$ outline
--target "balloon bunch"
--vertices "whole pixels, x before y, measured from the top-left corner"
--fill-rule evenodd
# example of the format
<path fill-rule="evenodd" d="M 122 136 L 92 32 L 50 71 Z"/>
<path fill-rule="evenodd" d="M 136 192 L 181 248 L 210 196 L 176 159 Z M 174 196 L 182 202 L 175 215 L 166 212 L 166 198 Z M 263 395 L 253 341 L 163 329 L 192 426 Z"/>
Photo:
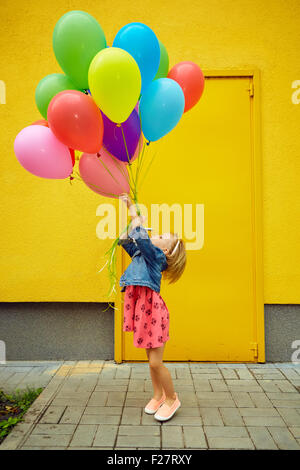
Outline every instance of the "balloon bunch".
<path fill-rule="evenodd" d="M 38 84 L 35 93 L 36 105 L 44 119 L 37 121 L 21 130 L 15 139 L 14 148 L 18 160 L 25 169 L 34 175 L 45 178 L 57 179 L 74 178 L 75 150 L 80 151 L 78 179 L 82 180 L 94 192 L 114 199 L 126 191 L 137 204 L 141 170 L 144 166 L 145 150 L 150 143 L 159 140 L 175 127 L 184 113 L 191 109 L 199 100 L 204 90 L 204 77 L 199 65 L 189 61 L 177 63 L 169 71 L 169 58 L 166 48 L 147 25 L 136 22 L 128 24 L 118 31 L 111 47 L 107 46 L 106 39 L 102 28 L 95 18 L 83 11 L 70 11 L 62 16 L 55 26 L 53 34 L 53 50 L 59 64 L 64 73 L 56 73 L 45 76 Z M 117 238 L 109 251 L 109 273 L 114 288 Z M 136 159 L 135 172 L 132 164 Z"/>

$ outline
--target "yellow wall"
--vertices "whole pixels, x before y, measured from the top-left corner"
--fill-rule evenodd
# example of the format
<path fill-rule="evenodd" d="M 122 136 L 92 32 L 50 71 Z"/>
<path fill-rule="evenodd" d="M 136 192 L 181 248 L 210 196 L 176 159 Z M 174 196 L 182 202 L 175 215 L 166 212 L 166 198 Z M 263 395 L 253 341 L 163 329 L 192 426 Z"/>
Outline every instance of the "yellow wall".
<path fill-rule="evenodd" d="M 150 26 L 168 49 L 171 66 L 182 60 L 193 60 L 206 70 L 229 68 L 240 69 L 260 68 L 261 72 L 262 154 L 263 186 L 264 303 L 300 303 L 299 214 L 300 149 L 299 141 L 300 105 L 292 102 L 292 83 L 300 78 L 300 0 L 204 0 L 184 2 L 180 0 L 165 1 L 157 0 L 39 1 L 1 0 L 0 39 L 1 60 L 0 77 L 6 84 L 6 104 L 0 104 L 0 139 L 2 152 L 0 167 L 1 199 L 1 219 L 0 244 L 2 252 L 1 261 L 1 301 L 105 301 L 108 284 L 104 277 L 95 273 L 102 263 L 101 256 L 111 243 L 96 239 L 96 207 L 106 199 L 97 196 L 77 180 L 71 187 L 68 181 L 49 181 L 32 176 L 19 165 L 13 151 L 13 141 L 21 129 L 40 118 L 34 99 L 36 84 L 47 74 L 61 72 L 52 49 L 52 33 L 57 20 L 67 11 L 77 9 L 84 10 L 95 16 L 104 29 L 109 46 L 120 27 L 132 21 L 141 21 Z M 186 125 L 186 137 L 191 138 Z M 179 125 L 185 126 L 184 117 Z M 164 158 L 172 158 L 165 153 Z"/>

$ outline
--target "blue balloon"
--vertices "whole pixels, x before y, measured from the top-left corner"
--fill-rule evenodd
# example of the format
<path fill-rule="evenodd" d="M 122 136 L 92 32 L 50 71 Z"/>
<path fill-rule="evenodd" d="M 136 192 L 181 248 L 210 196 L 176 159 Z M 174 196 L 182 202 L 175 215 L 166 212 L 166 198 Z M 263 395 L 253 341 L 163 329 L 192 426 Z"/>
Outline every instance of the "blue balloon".
<path fill-rule="evenodd" d="M 125 25 L 117 34 L 113 42 L 113 47 L 117 47 L 125 50 L 134 58 L 138 65 L 140 70 L 142 81 L 141 94 L 143 94 L 155 77 L 159 67 L 160 61 L 160 47 L 159 42 L 154 32 L 146 25 L 142 23 L 136 22 Z"/>
<path fill-rule="evenodd" d="M 178 123 L 184 111 L 185 103 L 184 94 L 179 84 L 173 80 L 168 78 L 161 78 L 153 81 L 149 86 L 145 94 L 141 98 L 139 107 L 139 111 L 141 116 L 142 128 L 145 138 L 151 141 L 156 141 L 171 131 Z"/>

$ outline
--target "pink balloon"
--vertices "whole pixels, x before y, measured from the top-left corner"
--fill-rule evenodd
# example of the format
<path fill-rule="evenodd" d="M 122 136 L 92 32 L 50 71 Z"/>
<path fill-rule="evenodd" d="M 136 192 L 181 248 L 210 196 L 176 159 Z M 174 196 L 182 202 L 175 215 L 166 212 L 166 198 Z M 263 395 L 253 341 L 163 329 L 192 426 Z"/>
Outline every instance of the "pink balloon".
<path fill-rule="evenodd" d="M 19 163 L 29 172 L 36 176 L 52 179 L 63 179 L 68 177 L 72 173 L 73 169 L 69 148 L 60 142 L 53 133 L 50 128 L 42 125 L 31 125 L 21 130 L 17 136 L 14 143 L 14 150 Z"/>
<path fill-rule="evenodd" d="M 116 198 L 121 194 L 125 192 L 129 193 L 130 189 L 128 181 L 129 179 L 126 164 L 115 158 L 103 146 L 98 154 L 93 154 L 83 153 L 80 158 L 79 163 L 79 172 L 86 185 L 95 192 L 104 196 Z"/>

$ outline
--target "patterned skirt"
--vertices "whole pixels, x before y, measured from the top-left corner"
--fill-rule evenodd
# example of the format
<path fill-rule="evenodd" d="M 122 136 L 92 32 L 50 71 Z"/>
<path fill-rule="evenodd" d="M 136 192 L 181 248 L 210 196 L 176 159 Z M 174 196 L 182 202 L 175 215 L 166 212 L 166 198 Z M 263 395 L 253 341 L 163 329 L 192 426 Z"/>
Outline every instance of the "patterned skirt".
<path fill-rule="evenodd" d="M 133 285 L 130 285 L 125 287 L 124 306 L 124 314 L 123 331 L 134 331 L 133 340 L 134 346 L 140 348 L 154 348 L 161 347 L 169 338 L 169 313 L 166 305 L 160 294 L 149 287 Z"/>

